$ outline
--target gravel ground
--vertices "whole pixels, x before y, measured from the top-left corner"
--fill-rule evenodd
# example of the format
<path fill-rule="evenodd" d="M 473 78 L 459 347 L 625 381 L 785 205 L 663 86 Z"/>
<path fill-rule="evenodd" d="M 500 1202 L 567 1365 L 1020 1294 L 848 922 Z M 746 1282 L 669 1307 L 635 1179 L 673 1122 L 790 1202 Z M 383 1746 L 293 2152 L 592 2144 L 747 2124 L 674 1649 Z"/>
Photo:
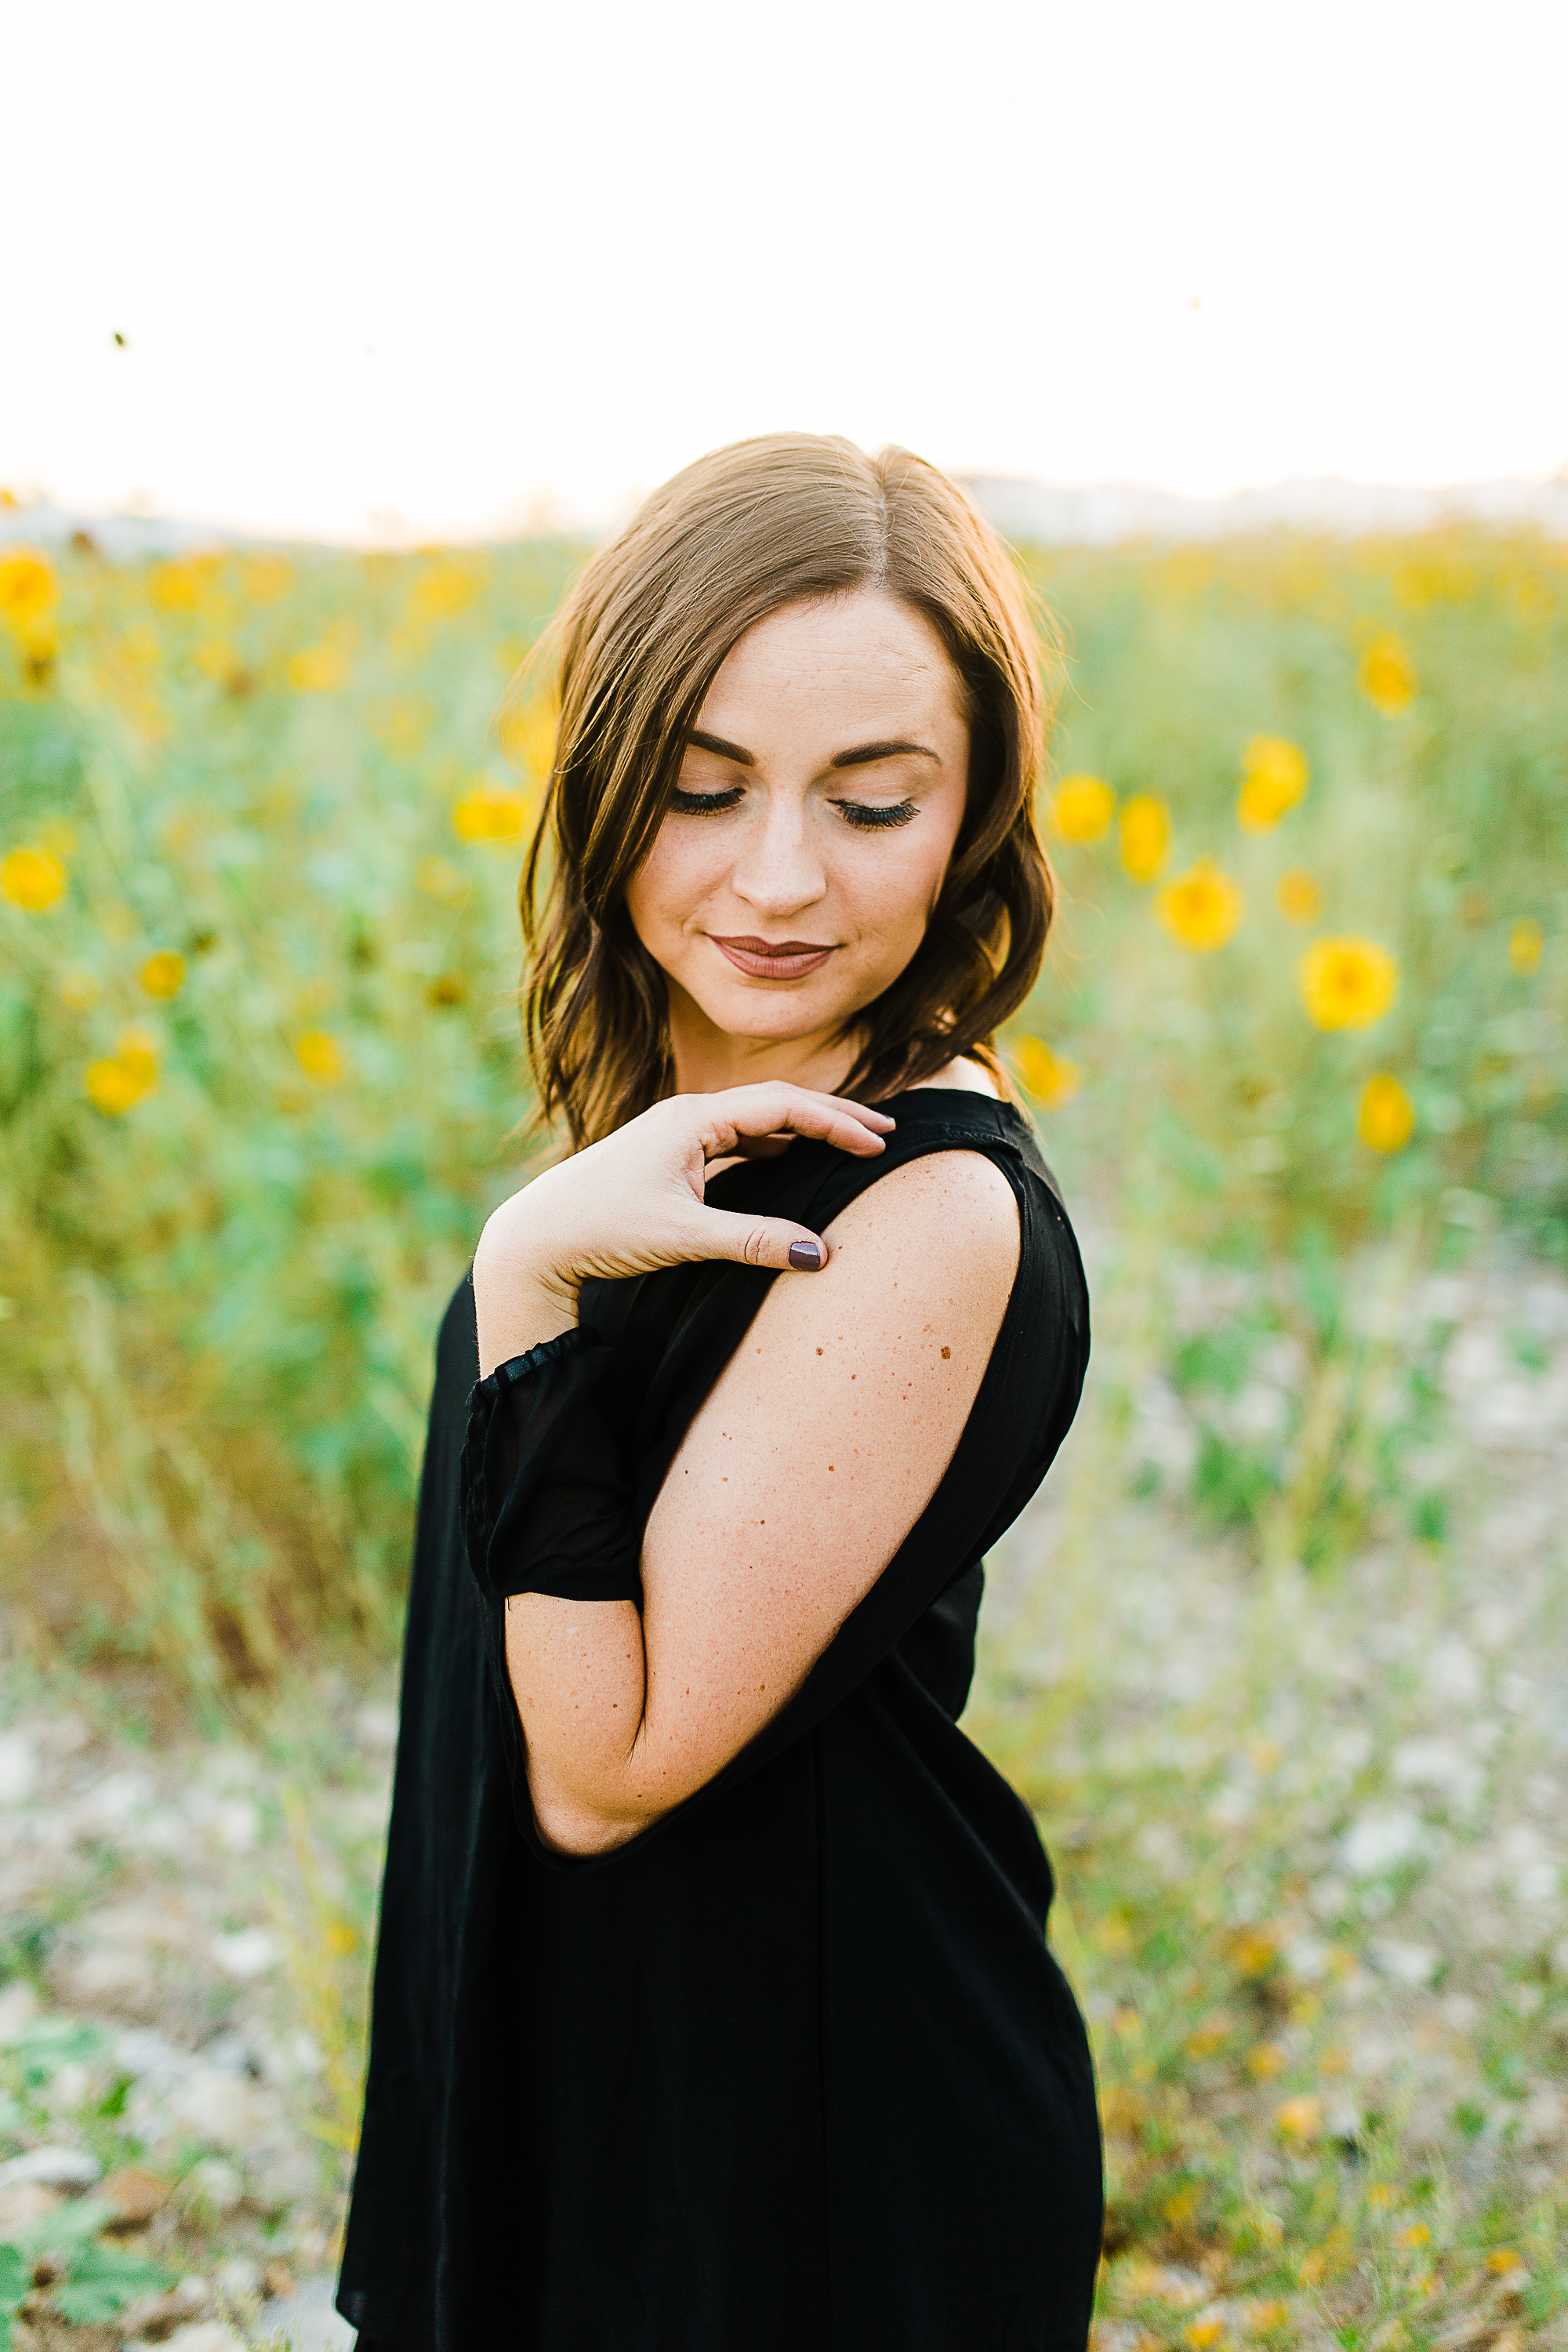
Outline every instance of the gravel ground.
<path fill-rule="evenodd" d="M 1400 1288 L 1389 1327 L 1395 1358 L 1436 1367 L 1438 1411 L 1412 1440 L 1415 1486 L 1439 1482 L 1453 1508 L 1440 1543 L 1374 1524 L 1350 1562 L 1321 1575 L 1208 1531 L 1179 1493 L 1203 1440 L 1202 1413 L 1110 1313 L 1084 1416 L 1058 1475 L 993 1564 L 990 1624 L 972 1725 L 1034 1795 L 1061 1872 L 1059 1943 L 1091 2018 L 1106 2093 L 1117 2245 L 1100 2327 L 1105 2352 L 1226 2342 L 1521 2347 L 1568 2344 L 1559 2310 L 1528 2292 L 1541 2259 L 1502 2242 L 1509 2218 L 1550 2210 L 1568 2172 L 1567 1578 L 1568 1284 L 1502 1261 Z M 18 2344 L 92 2347 L 161 2341 L 183 2352 L 347 2342 L 328 2295 L 353 2124 L 364 1980 L 395 1721 L 388 1671 L 329 1669 L 196 1731 L 110 1679 L 48 1675 L 16 1659 L 0 1685 L 0 2302 L 11 2277 Z M 1311 2237 L 1283 2296 L 1253 2293 L 1247 2262 L 1188 2228 L 1178 2187 L 1145 2228 L 1151 2113 L 1173 2072 L 1194 2200 L 1227 2182 L 1267 2243 L 1290 2238 L 1290 2199 L 1342 2149 L 1354 2155 L 1361 2231 L 1385 2216 L 1399 2325 L 1373 2326 L 1363 2236 L 1336 2288 L 1331 2225 Z M 1227 1954 L 1228 1989 L 1194 1967 L 1133 1981 L 1118 1921 L 1143 1906 Z M 1224 1407 L 1235 1427 L 1268 1431 L 1300 1367 L 1277 1346 Z M 1221 1327 L 1238 1311 L 1233 1285 L 1194 1276 L 1175 1308 L 1190 1331 Z M 1366 2151 L 1397 2142 L 1392 2172 Z"/>

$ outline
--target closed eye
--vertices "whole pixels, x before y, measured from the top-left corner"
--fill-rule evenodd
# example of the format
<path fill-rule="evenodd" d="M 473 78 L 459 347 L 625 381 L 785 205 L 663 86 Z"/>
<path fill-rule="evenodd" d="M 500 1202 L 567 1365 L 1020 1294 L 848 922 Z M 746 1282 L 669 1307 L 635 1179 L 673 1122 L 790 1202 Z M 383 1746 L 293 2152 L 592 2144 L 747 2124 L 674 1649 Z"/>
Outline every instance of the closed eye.
<path fill-rule="evenodd" d="M 669 806 L 674 813 L 701 814 L 727 810 L 735 806 L 742 796 L 743 788 L 737 784 L 711 792 L 695 792 L 678 786 L 672 793 Z"/>
<path fill-rule="evenodd" d="M 840 800 L 834 803 L 847 824 L 857 829 L 880 829 L 903 825 L 918 814 L 918 803 L 912 800 L 907 800 L 892 804 L 876 804 Z"/>

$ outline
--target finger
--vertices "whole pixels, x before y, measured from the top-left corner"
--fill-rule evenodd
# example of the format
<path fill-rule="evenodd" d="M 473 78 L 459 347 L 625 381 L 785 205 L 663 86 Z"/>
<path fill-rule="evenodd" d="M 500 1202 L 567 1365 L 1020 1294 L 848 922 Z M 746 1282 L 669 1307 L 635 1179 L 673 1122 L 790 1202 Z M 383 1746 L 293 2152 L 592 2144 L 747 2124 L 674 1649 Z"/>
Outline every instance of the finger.
<path fill-rule="evenodd" d="M 702 1256 L 724 1259 L 776 1271 L 816 1272 L 826 1265 L 829 1254 L 826 1243 L 807 1228 L 792 1222 L 713 1210 L 701 1213 Z"/>
<path fill-rule="evenodd" d="M 856 1156 L 872 1156 L 883 1150 L 885 1136 L 896 1124 L 888 1115 L 842 1098 L 780 1084 L 729 1089 L 703 1101 L 713 1140 L 705 1146 L 711 1157 L 733 1150 L 740 1138 L 786 1132 L 827 1142 Z"/>

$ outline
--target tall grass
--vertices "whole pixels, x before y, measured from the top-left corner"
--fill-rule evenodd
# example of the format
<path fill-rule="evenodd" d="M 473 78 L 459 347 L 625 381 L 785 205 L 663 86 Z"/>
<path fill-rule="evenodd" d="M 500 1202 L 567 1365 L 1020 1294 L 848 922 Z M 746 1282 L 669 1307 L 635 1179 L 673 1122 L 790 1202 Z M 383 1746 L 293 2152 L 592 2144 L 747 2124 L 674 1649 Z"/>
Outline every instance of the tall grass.
<path fill-rule="evenodd" d="M 545 621 L 580 551 L 545 542 L 490 551 L 374 557 L 239 554 L 116 571 L 83 549 L 29 574 L 0 566 L 0 1052 L 5 1550 L 15 1617 L 37 1643 L 154 1658 L 197 1685 L 260 1678 L 324 1631 L 385 1642 L 396 1621 L 436 1317 L 488 1207 L 514 1180 L 525 1096 L 514 1010 L 517 848 L 549 756 L 542 710 L 497 719 L 508 678 Z M 1414 1263 L 1500 1216 L 1559 1253 L 1568 1197 L 1568 1120 L 1562 1089 L 1568 767 L 1568 564 L 1548 543 L 1467 533 L 1351 548 L 1292 539 L 1208 550 L 1039 554 L 1030 560 L 1070 650 L 1055 768 L 1100 779 L 1104 833 L 1055 800 L 1066 911 L 1048 970 L 1011 1044 L 1078 1208 L 1124 1234 L 1122 1259 L 1158 1316 L 1173 1251 L 1275 1272 L 1220 1349 L 1192 1349 L 1168 1317 L 1155 1339 L 1185 1392 L 1211 1399 L 1214 1443 L 1192 1474 L 1207 1505 L 1278 1556 L 1344 1549 L 1421 1412 L 1370 1413 L 1379 1370 L 1336 1307 L 1358 1254 L 1394 1236 Z M 1343 938 L 1394 961 L 1398 993 L 1368 1025 L 1323 1029 L 1302 995 L 1300 960 L 1319 938 Z M 1279 1429 L 1246 1445 L 1226 1422 L 1241 1354 L 1285 1344 L 1302 1367 Z M 1305 756 L 1306 793 L 1260 831 L 1237 815 L 1248 745 L 1261 735 Z M 1201 863 L 1235 928 L 1206 948 L 1191 901 L 1161 896 Z M 1171 839 L 1159 868 L 1120 827 L 1131 798 L 1164 808 Z"/>

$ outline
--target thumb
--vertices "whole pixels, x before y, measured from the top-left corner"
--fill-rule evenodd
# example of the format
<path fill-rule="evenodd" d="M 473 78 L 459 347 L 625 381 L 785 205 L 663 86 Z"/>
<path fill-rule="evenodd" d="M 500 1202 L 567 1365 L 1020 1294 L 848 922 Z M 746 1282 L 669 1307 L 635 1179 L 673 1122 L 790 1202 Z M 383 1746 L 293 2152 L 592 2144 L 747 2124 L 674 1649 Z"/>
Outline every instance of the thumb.
<path fill-rule="evenodd" d="M 704 1255 L 778 1271 L 816 1272 L 826 1265 L 829 1254 L 826 1243 L 804 1226 L 789 1221 L 711 1210 L 703 1213 Z"/>

